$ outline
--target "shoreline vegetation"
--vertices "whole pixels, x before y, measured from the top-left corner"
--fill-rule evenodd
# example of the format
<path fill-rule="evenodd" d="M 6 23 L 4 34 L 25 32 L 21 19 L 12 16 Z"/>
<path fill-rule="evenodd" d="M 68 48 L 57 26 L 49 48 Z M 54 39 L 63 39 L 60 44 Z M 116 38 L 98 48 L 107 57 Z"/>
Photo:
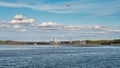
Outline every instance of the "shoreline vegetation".
<path fill-rule="evenodd" d="M 50 44 L 55 45 L 95 45 L 93 44 L 98 45 L 113 45 L 120 44 L 120 39 L 115 39 L 113 40 L 82 40 L 84 41 L 78 40 L 74 40 L 70 41 L 72 40 L 68 41 L 56 41 L 52 40 L 54 41 L 50 41 L 46 42 L 48 41 L 43 42 L 41 41 L 37 42 L 29 41 L 19 41 L 5 40 L 7 41 L 0 40 L 0 45 L 28 45 L 26 44 L 31 45 L 29 44 L 34 45 L 32 44 L 37 45 L 52 45 Z"/>

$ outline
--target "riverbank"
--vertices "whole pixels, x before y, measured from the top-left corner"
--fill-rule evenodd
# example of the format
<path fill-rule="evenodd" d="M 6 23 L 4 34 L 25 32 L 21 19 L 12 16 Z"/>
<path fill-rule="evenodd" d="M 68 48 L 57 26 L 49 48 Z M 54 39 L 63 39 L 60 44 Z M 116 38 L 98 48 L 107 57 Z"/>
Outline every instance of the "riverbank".
<path fill-rule="evenodd" d="M 98 45 L 96 46 L 103 45 L 119 45 L 120 43 L 120 39 L 117 39 L 113 40 L 81 40 L 83 41 L 79 40 L 74 40 L 70 41 L 72 40 L 68 41 L 36 41 L 38 42 L 34 41 L 13 41 L 9 40 L 3 41 L 1 39 L 0 44 L 1 45 L 65 45 L 72 46 L 70 45 L 75 46 L 92 46 L 96 45 L 94 46 Z"/>

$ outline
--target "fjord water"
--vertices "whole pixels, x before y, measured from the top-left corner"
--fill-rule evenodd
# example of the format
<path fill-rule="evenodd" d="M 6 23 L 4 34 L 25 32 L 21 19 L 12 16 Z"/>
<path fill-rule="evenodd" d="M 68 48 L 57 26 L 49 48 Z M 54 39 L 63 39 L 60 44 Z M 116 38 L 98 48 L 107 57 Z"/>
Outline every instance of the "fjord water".
<path fill-rule="evenodd" d="M 71 47 L 63 46 L 53 47 L 50 45 L 0 45 L 0 68 L 119 68 L 120 66 L 120 47 L 118 46 L 108 46 L 90 47 Z"/>

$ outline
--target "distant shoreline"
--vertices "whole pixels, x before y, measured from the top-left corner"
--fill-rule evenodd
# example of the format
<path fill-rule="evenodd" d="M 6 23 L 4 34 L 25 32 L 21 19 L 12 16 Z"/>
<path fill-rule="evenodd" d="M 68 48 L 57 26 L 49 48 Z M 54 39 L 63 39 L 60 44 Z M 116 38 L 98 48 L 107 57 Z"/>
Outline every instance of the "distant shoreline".
<path fill-rule="evenodd" d="M 25 41 L 13 41 L 9 40 L 5 41 L 0 41 L 0 45 L 64 45 L 71 46 L 69 45 L 76 46 L 92 46 L 96 45 L 94 46 L 98 45 L 96 46 L 103 45 L 119 45 L 120 43 L 120 39 L 116 39 L 114 40 L 93 40 L 95 41 L 91 40 L 86 40 L 82 41 L 78 40 L 66 41 L 46 41 L 42 42 L 42 41 L 37 42 Z"/>

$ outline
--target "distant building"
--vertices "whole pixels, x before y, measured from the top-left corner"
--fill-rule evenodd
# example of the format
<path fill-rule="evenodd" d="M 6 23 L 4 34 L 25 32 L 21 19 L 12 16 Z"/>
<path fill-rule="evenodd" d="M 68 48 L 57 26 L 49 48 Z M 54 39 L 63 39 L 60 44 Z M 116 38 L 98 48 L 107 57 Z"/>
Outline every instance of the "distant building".
<path fill-rule="evenodd" d="M 49 43 L 53 45 L 53 47 L 55 47 L 59 44 L 61 43 L 54 37 L 53 36 L 53 41 L 52 41 Z"/>
<path fill-rule="evenodd" d="M 86 41 L 72 41 L 72 44 L 78 44 L 85 45 L 86 43 Z"/>

